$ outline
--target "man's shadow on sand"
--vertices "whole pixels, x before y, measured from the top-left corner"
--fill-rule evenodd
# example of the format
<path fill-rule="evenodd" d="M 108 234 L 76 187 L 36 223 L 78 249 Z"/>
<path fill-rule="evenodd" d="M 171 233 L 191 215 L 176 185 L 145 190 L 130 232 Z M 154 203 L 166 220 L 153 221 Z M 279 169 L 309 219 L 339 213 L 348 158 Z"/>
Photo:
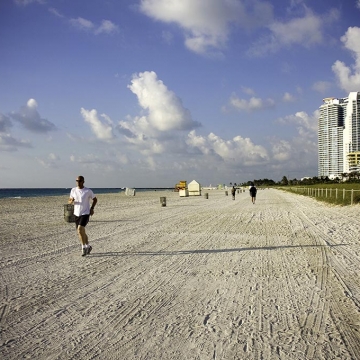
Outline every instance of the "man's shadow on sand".
<path fill-rule="evenodd" d="M 235 248 L 225 249 L 213 249 L 189 250 L 167 251 L 127 251 L 119 252 L 97 253 L 95 252 L 91 254 L 91 257 L 118 256 L 173 256 L 195 254 L 205 254 L 228 253 L 234 252 L 255 251 L 267 251 L 288 249 L 305 248 L 328 248 L 349 245 L 347 244 L 333 244 L 327 243 L 327 245 L 286 245 L 276 246 L 254 247 Z"/>

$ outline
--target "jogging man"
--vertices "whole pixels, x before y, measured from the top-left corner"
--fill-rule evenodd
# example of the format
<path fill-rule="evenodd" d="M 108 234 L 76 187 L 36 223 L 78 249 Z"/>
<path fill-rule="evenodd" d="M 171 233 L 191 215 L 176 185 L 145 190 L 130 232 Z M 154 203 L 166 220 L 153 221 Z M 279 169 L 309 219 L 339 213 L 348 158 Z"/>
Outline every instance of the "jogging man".
<path fill-rule="evenodd" d="M 82 256 L 90 254 L 92 248 L 88 241 L 88 237 L 85 231 L 85 227 L 89 221 L 90 216 L 94 215 L 94 208 L 97 202 L 97 199 L 91 189 L 85 187 L 84 184 L 85 181 L 83 176 L 78 176 L 76 180 L 78 186 L 73 188 L 70 193 L 69 203 L 74 205 L 74 214 L 76 218 L 75 222 L 78 235 L 82 245 Z M 91 199 L 93 201 L 90 208 L 90 203 Z"/>

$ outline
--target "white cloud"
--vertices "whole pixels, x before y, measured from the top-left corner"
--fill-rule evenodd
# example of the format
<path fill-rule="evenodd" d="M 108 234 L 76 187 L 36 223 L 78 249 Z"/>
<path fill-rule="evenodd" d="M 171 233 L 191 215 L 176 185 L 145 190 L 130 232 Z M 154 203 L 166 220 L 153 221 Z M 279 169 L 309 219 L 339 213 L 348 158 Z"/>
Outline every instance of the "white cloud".
<path fill-rule="evenodd" d="M 283 97 L 283 101 L 286 102 L 294 102 L 296 100 L 295 96 L 291 94 L 288 92 L 286 92 Z"/>
<path fill-rule="evenodd" d="M 60 18 L 64 18 L 64 14 L 63 16 L 56 8 L 50 8 L 48 9 L 50 13 L 51 13 L 57 17 Z"/>
<path fill-rule="evenodd" d="M 248 112 L 271 108 L 275 106 L 275 103 L 273 99 L 269 98 L 264 100 L 260 98 L 254 97 L 252 97 L 248 100 L 239 98 L 235 95 L 232 95 L 229 101 L 229 105 L 222 108 L 225 110 L 225 111 L 232 108 L 241 111 L 250 111 Z"/>
<path fill-rule="evenodd" d="M 83 17 L 79 17 L 75 19 L 74 18 L 69 20 L 70 23 L 75 27 L 81 30 L 86 31 L 90 31 L 96 35 L 103 34 L 109 34 L 119 32 L 119 30 L 118 26 L 111 21 L 109 20 L 102 20 L 101 24 L 98 26 L 96 25 L 91 21 L 87 19 L 81 18 Z"/>
<path fill-rule="evenodd" d="M 180 98 L 170 90 L 166 86 L 162 81 L 158 79 L 156 72 L 144 72 L 133 76 L 131 83 L 128 87 L 138 98 L 139 105 L 147 112 L 147 115 L 136 119 L 134 123 L 138 129 L 146 134 L 149 130 L 152 135 L 154 135 L 153 130 L 160 132 L 179 130 L 189 130 L 199 126 L 200 124 L 192 120 L 190 111 L 184 107 Z"/>
<path fill-rule="evenodd" d="M 38 105 L 35 99 L 29 99 L 26 105 L 21 107 L 21 109 L 17 112 L 12 112 L 10 115 L 11 118 L 21 123 L 27 130 L 38 133 L 47 133 L 51 131 L 56 130 L 56 126 L 51 122 L 45 119 L 41 118 L 37 110 Z"/>
<path fill-rule="evenodd" d="M 99 119 L 96 109 L 88 110 L 81 108 L 81 114 L 86 122 L 90 125 L 91 129 L 98 139 L 102 140 L 107 141 L 114 139 L 113 128 L 111 119 L 105 114 L 100 115 L 103 119 L 103 121 Z"/>
<path fill-rule="evenodd" d="M 276 39 L 279 44 L 287 46 L 294 44 L 303 44 L 303 45 L 320 43 L 322 40 L 321 23 L 321 19 L 317 16 L 310 12 L 309 12 L 302 18 L 296 18 L 289 21 L 287 23 L 275 22 L 269 27 L 273 35 Z"/>
<path fill-rule="evenodd" d="M 321 43 L 323 40 L 323 28 L 325 25 L 337 20 L 339 14 L 337 10 L 331 9 L 322 17 L 315 14 L 312 11 L 305 7 L 305 13 L 303 17 L 294 18 L 286 22 L 276 21 L 269 25 L 270 34 L 263 37 L 259 40 L 255 42 L 248 52 L 249 56 L 261 56 L 269 52 L 275 52 L 284 47 L 289 47 L 295 45 L 300 45 L 306 47 Z"/>
<path fill-rule="evenodd" d="M 109 20 L 102 20 L 102 22 L 100 26 L 95 30 L 95 34 L 100 34 L 102 33 L 109 34 L 118 32 L 119 30 L 118 26 Z"/>
<path fill-rule="evenodd" d="M 309 137 L 313 139 L 317 137 L 318 125 L 318 121 L 319 111 L 317 110 L 310 115 L 303 111 L 300 111 L 292 115 L 287 116 L 283 118 L 278 119 L 277 123 L 286 124 L 292 124 L 296 125 L 298 132 L 299 136 Z"/>
<path fill-rule="evenodd" d="M 330 82 L 324 81 L 318 81 L 313 84 L 312 89 L 322 94 L 324 94 L 328 92 L 332 86 Z"/>
<path fill-rule="evenodd" d="M 255 95 L 255 91 L 253 89 L 245 87 L 242 87 L 242 91 L 247 94 L 250 95 Z"/>
<path fill-rule="evenodd" d="M 348 92 L 357 91 L 359 90 L 360 86 L 360 27 L 349 27 L 345 35 L 341 37 L 341 40 L 344 44 L 345 48 L 349 50 L 354 56 L 355 62 L 352 66 L 346 66 L 344 62 L 338 60 L 333 64 L 332 69 L 336 76 L 340 87 Z"/>
<path fill-rule="evenodd" d="M 72 25 L 82 30 L 87 30 L 85 31 L 92 30 L 94 27 L 94 25 L 92 21 L 85 19 L 81 17 L 76 18 L 78 19 L 71 19 L 69 20 Z"/>
<path fill-rule="evenodd" d="M 242 138 L 241 136 L 237 136 L 230 140 L 225 140 L 212 133 L 205 137 L 196 135 L 195 130 L 193 130 L 188 134 L 188 138 L 186 142 L 188 146 L 199 150 L 202 154 L 212 156 L 217 156 L 227 163 L 247 165 L 255 165 L 263 163 L 268 160 L 268 155 L 266 149 L 260 145 L 256 145 L 248 138 Z"/>
<path fill-rule="evenodd" d="M 184 31 L 186 48 L 197 53 L 202 54 L 221 49 L 225 46 L 227 42 L 231 24 L 236 23 L 240 26 L 248 28 L 268 23 L 272 16 L 272 6 L 268 3 L 255 0 L 251 2 L 245 3 L 241 1 L 231 0 L 199 0 L 195 1 L 191 0 L 174 1 L 162 0 L 142 0 L 140 6 L 141 11 L 148 16 L 154 19 L 168 23 L 175 23 L 181 27 Z"/>
<path fill-rule="evenodd" d="M 360 0 L 357 0 L 356 6 L 359 10 L 360 8 Z"/>
<path fill-rule="evenodd" d="M 289 160 L 291 157 L 291 149 L 292 149 L 291 145 L 288 141 L 282 140 L 278 140 L 274 142 L 272 146 L 272 150 L 273 158 L 277 161 L 281 162 Z"/>
<path fill-rule="evenodd" d="M 293 137 L 290 141 L 274 137 L 270 139 L 272 159 L 270 163 L 270 168 L 274 170 L 286 169 L 286 174 L 290 174 L 298 171 L 299 168 L 306 168 L 315 173 L 317 170 L 317 157 L 313 155 L 317 153 L 317 128 L 319 111 L 317 110 L 311 115 L 310 115 L 303 111 L 297 112 L 296 114 L 287 116 L 278 120 L 279 123 L 290 125 L 295 125 L 297 129 L 297 135 Z"/>

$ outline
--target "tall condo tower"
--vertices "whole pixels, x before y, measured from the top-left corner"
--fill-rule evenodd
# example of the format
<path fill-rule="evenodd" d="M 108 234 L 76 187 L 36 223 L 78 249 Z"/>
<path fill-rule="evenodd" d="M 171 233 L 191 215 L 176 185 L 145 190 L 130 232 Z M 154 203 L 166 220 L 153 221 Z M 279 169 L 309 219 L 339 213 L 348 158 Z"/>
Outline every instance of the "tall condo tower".
<path fill-rule="evenodd" d="M 360 92 L 351 92 L 348 97 L 344 99 L 343 108 L 344 106 L 344 122 L 343 145 L 344 149 L 343 153 L 344 173 L 351 171 L 349 163 L 349 154 L 356 153 L 360 151 Z"/>
<path fill-rule="evenodd" d="M 343 138 L 344 118 L 343 113 L 344 113 L 342 104 L 344 99 L 329 98 L 325 98 L 319 110 L 318 129 L 318 177 L 327 176 L 333 178 L 338 177 L 343 171 Z"/>

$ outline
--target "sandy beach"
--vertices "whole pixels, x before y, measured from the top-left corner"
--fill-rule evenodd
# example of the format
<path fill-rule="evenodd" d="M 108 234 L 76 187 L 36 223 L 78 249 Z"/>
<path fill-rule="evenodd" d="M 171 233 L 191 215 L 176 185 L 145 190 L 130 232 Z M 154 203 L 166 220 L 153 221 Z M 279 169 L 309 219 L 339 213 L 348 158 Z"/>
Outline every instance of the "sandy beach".
<path fill-rule="evenodd" d="M 309 198 L 272 189 L 258 190 L 256 205 L 252 204 L 248 192 L 237 194 L 235 201 L 223 191 L 209 190 L 209 199 L 202 196 L 182 198 L 175 192 L 139 192 L 133 197 L 117 194 L 98 195 L 98 205 L 86 229 L 93 249 L 91 255 L 83 257 L 74 224 L 64 222 L 63 209 L 68 197 L 0 199 L 0 297 L 0 359 L 284 359 L 360 359 L 360 233 L 359 205 L 344 207 L 328 205 Z M 161 207 L 160 196 L 167 196 L 167 207 Z"/>

